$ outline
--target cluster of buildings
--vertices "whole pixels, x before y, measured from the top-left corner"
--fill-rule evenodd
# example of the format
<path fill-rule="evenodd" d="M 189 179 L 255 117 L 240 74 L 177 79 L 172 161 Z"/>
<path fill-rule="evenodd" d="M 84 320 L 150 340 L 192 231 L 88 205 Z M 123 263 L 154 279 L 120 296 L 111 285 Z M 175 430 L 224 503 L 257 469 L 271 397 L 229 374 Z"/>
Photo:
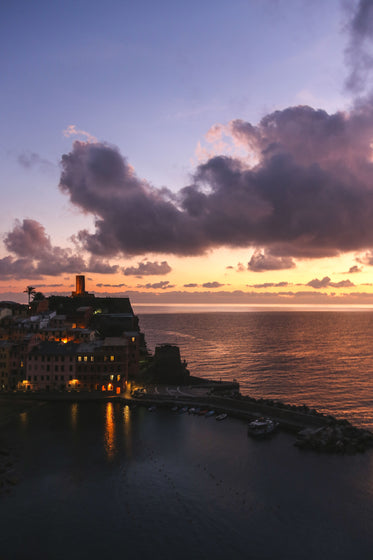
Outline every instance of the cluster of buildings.
<path fill-rule="evenodd" d="M 139 328 L 138 318 L 134 315 L 129 298 L 100 298 L 86 292 L 84 276 L 76 276 L 76 289 L 70 297 L 56 296 L 35 298 L 29 305 L 23 305 L 12 302 L 0 302 L 0 391 L 69 391 L 73 390 L 123 392 L 129 379 L 136 379 L 139 373 L 141 357 L 146 354 L 144 337 Z"/>

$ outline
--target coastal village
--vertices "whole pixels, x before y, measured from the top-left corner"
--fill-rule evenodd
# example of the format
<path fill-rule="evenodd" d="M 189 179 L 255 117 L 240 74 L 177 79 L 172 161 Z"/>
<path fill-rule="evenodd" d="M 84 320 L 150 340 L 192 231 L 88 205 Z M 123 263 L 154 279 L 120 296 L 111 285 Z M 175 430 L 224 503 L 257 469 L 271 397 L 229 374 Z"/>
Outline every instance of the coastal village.
<path fill-rule="evenodd" d="M 33 392 L 37 391 L 56 392 L 66 392 L 81 391 L 120 394 L 125 392 L 130 381 L 139 379 L 140 369 L 150 365 L 144 335 L 140 331 L 138 319 L 134 313 L 129 298 L 106 298 L 96 297 L 85 290 L 85 277 L 79 274 L 76 278 L 76 288 L 69 297 L 57 296 L 45 297 L 31 287 L 27 288 L 29 299 L 28 305 L 23 305 L 12 302 L 0 302 L 0 391 Z M 157 354 L 165 352 L 165 348 L 158 348 Z"/>
<path fill-rule="evenodd" d="M 239 385 L 235 380 L 230 383 L 204 379 L 190 374 L 177 346 L 162 344 L 156 347 L 154 356 L 148 352 L 144 335 L 140 329 L 138 318 L 133 311 L 129 298 L 105 298 L 97 297 L 85 290 L 85 277 L 79 274 L 76 278 L 76 289 L 68 296 L 51 296 L 47 298 L 29 285 L 25 291 L 29 300 L 27 306 L 11 302 L 0 302 L 0 392 L 9 408 L 18 397 L 52 400 L 106 398 L 118 398 L 127 403 L 137 402 L 153 410 L 158 406 L 191 413 L 216 414 L 217 420 L 229 416 L 249 420 L 249 435 L 271 435 L 276 426 L 297 434 L 296 446 L 326 452 L 352 453 L 373 447 L 373 436 L 371 432 L 354 427 L 349 422 L 326 415 L 308 407 L 291 405 L 269 399 L 256 399 L 239 393 Z"/>

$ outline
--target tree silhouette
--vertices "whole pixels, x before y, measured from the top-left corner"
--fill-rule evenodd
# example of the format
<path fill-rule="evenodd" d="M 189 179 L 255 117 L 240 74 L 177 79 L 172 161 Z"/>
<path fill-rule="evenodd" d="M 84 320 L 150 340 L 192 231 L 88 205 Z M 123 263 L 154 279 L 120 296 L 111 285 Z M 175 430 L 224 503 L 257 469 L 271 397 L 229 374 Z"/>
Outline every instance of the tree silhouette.
<path fill-rule="evenodd" d="M 27 286 L 26 290 L 23 292 L 28 294 L 28 305 L 30 305 L 31 296 L 36 293 L 35 288 L 31 286 Z"/>

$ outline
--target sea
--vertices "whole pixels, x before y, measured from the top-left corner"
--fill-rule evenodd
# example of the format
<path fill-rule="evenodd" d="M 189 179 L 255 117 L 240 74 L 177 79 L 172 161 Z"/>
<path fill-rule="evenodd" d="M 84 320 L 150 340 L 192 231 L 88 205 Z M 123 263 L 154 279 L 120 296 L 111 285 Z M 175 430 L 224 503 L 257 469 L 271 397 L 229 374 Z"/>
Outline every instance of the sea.
<path fill-rule="evenodd" d="M 143 313 L 139 310 L 140 326 L 145 335 L 149 350 L 153 353 L 156 345 L 168 343 L 179 346 L 182 359 L 186 360 L 191 375 L 226 381 L 238 380 L 242 394 L 279 400 L 291 404 L 305 404 L 322 412 L 345 418 L 359 426 L 373 430 L 373 309 L 359 309 L 339 311 L 315 311 L 311 308 L 296 311 L 282 310 L 253 310 L 245 313 L 242 307 L 235 307 L 236 311 L 222 311 L 218 307 L 212 312 L 195 308 L 195 312 L 188 312 L 187 306 L 178 308 L 178 313 L 172 312 L 172 306 L 167 309 L 168 313 Z"/>
<path fill-rule="evenodd" d="M 270 560 L 274 559 L 309 560 L 316 558 L 332 560 L 371 559 L 373 552 L 373 451 L 354 455 L 332 455 L 301 450 L 294 446 L 294 436 L 280 431 L 267 441 L 249 438 L 245 421 L 232 418 L 223 421 L 160 409 L 150 412 L 146 406 L 131 407 L 117 402 L 78 402 L 52 403 L 37 406 L 21 414 L 0 433 L 0 448 L 9 447 L 15 484 L 0 487 L 0 560 L 52 560 L 139 559 Z M 289 403 L 303 403 L 372 429 L 373 312 L 366 310 L 342 311 L 230 310 L 136 309 L 150 350 L 163 343 L 178 344 L 192 374 L 210 378 L 239 381 L 242 393 L 279 399 Z"/>

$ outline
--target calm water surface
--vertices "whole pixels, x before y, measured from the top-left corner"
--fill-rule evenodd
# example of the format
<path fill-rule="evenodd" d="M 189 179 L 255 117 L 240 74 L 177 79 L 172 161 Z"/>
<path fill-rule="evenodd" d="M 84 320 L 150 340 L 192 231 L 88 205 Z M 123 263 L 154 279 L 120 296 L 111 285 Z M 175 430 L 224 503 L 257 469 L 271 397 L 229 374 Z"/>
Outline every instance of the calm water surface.
<path fill-rule="evenodd" d="M 5 560 L 38 560 L 46 558 L 56 560 L 134 558 L 145 560 L 157 558 L 174 559 L 272 559 L 283 558 L 296 560 L 370 558 L 373 550 L 373 454 L 350 456 L 329 456 L 303 452 L 294 447 L 292 436 L 280 433 L 269 441 L 256 441 L 247 437 L 245 423 L 231 418 L 219 424 L 212 418 L 179 415 L 167 410 L 152 412 L 140 407 L 133 410 L 119 404 L 59 403 L 45 405 L 22 415 L 8 431 L 7 436 L 19 458 L 16 469 L 21 482 L 8 493 L 0 494 L 0 557 Z"/>
<path fill-rule="evenodd" d="M 223 422 L 159 410 L 152 413 L 142 406 L 132 410 L 118 403 L 58 403 L 41 406 L 21 415 L 2 435 L 17 457 L 14 470 L 20 481 L 9 493 L 0 491 L 0 560 L 151 559 L 271 559 L 310 560 L 316 558 L 332 560 L 368 559 L 373 557 L 373 452 L 352 456 L 320 455 L 295 449 L 292 436 L 281 432 L 268 442 L 248 439 L 245 422 L 229 418 Z M 306 403 L 373 428 L 372 397 L 373 353 L 372 345 L 373 313 L 311 313 L 258 312 L 254 313 L 140 314 L 140 322 L 151 350 L 158 343 L 177 343 L 193 374 L 214 378 L 239 380 L 242 392 L 258 396 L 268 396 L 294 403 Z"/>
<path fill-rule="evenodd" d="M 239 381 L 242 393 L 257 397 L 270 397 L 297 404 L 305 404 L 350 420 L 359 425 L 373 429 L 373 312 L 290 312 L 272 311 L 274 312 L 219 313 L 140 314 L 140 323 L 151 351 L 156 344 L 168 342 L 179 345 L 183 357 L 187 360 L 191 373 L 209 378 L 228 380 L 235 378 Z"/>

